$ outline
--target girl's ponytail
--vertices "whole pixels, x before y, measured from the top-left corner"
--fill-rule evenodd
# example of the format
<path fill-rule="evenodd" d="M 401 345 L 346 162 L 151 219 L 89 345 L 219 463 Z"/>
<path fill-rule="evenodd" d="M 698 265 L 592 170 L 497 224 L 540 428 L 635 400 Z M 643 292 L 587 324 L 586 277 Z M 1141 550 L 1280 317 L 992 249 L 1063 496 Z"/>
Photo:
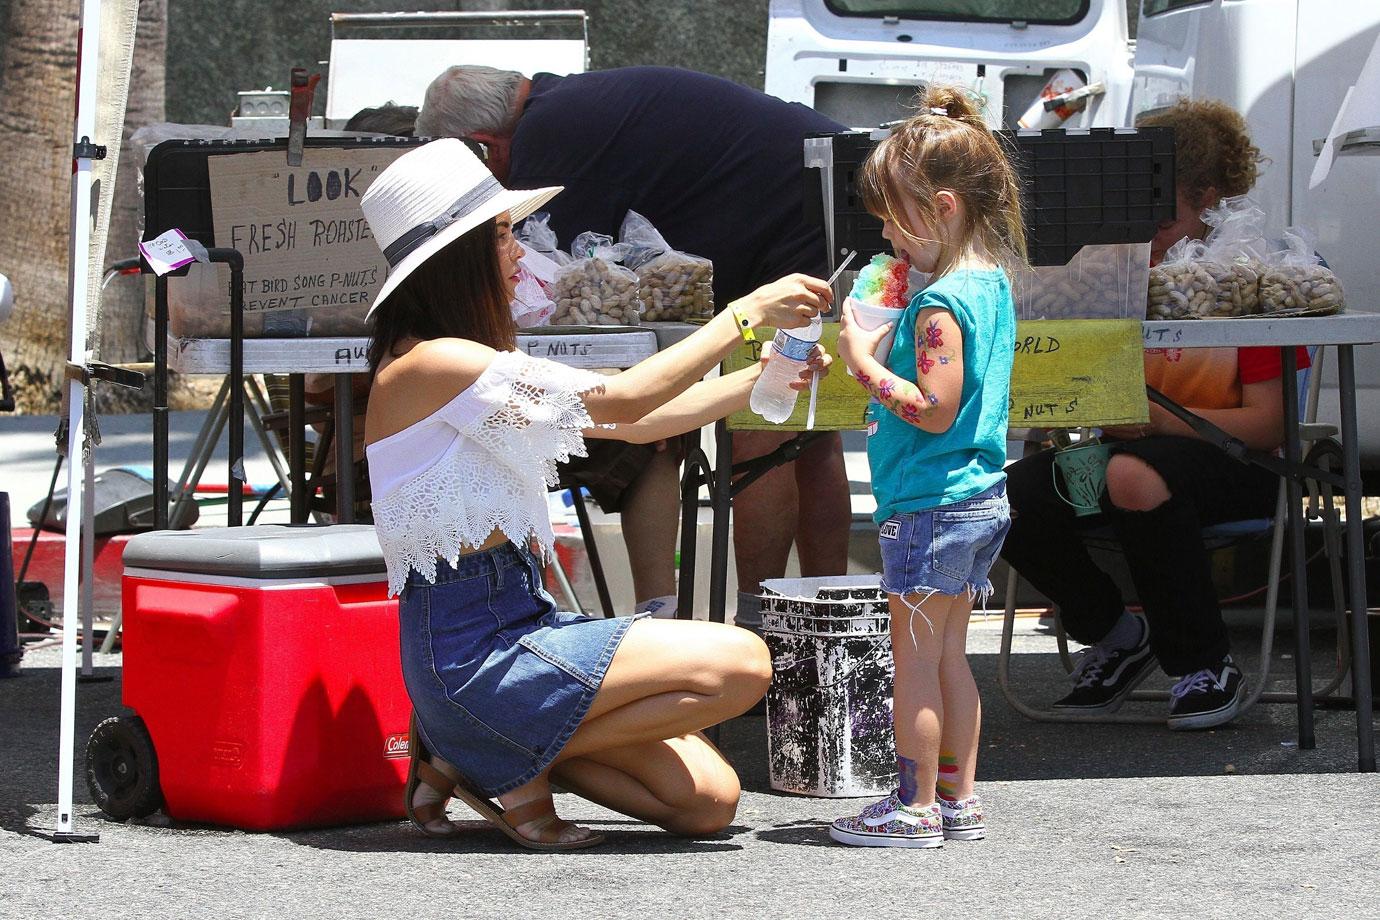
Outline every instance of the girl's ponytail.
<path fill-rule="evenodd" d="M 1026 265 L 1027 256 L 1020 185 L 1005 147 L 984 121 L 979 104 L 967 90 L 956 86 L 931 85 L 916 97 L 916 114 L 901 124 L 876 147 L 865 163 L 858 187 L 868 211 L 897 225 L 909 235 L 913 231 L 904 216 L 909 203 L 931 227 L 939 225 L 933 207 L 935 193 L 947 189 L 964 201 L 966 223 L 959 239 L 942 241 L 948 254 L 941 262 L 941 273 L 964 251 L 981 246 L 1010 273 Z"/>
<path fill-rule="evenodd" d="M 971 95 L 959 87 L 943 85 L 930 85 L 918 96 L 916 102 L 919 115 L 937 115 L 955 120 L 985 132 L 988 128 Z"/>

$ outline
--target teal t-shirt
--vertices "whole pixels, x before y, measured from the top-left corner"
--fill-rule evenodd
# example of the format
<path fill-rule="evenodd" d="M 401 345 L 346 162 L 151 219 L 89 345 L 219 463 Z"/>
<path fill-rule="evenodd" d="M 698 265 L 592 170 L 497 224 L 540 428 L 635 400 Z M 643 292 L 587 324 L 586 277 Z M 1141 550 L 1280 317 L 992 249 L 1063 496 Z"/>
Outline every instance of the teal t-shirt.
<path fill-rule="evenodd" d="M 877 508 L 874 518 L 879 525 L 891 516 L 962 501 L 1004 480 L 1011 369 L 1015 351 L 1015 311 L 1008 279 L 1002 270 L 958 270 L 933 282 L 913 298 L 900 318 L 891 354 L 884 363 L 896 375 L 915 384 L 918 377 L 916 345 L 917 317 L 921 310 L 937 308 L 951 312 L 962 333 L 963 383 L 959 408 L 951 428 L 941 433 L 930 433 L 908 423 L 875 401 L 868 408 L 868 456 Z"/>

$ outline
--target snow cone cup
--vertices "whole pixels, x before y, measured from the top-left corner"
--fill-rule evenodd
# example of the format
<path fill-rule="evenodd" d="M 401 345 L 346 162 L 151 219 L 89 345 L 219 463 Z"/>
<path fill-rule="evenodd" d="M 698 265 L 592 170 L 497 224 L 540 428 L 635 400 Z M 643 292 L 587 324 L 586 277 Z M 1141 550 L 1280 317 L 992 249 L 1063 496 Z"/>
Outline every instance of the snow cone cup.
<path fill-rule="evenodd" d="M 868 303 L 849 296 L 846 301 L 854 320 L 863 331 L 872 331 L 890 322 L 894 326 L 880 341 L 873 354 L 875 358 L 885 364 L 890 354 L 895 332 L 894 324 L 899 320 L 905 308 L 888 308 Z"/>

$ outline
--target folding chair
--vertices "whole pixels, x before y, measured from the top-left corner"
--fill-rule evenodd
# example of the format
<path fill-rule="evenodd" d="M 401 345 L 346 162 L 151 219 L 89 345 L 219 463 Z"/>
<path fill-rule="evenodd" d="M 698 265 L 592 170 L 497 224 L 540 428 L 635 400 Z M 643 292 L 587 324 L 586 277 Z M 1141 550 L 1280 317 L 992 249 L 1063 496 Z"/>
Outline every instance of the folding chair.
<path fill-rule="evenodd" d="M 1228 522 L 1203 528 L 1203 536 L 1210 551 L 1271 535 L 1270 563 L 1261 636 L 1259 670 L 1248 682 L 1249 689 L 1237 716 L 1242 715 L 1258 702 L 1297 702 L 1296 693 L 1264 693 L 1269 674 L 1287 521 L 1287 487 L 1281 482 L 1274 515 L 1270 518 Z M 1309 480 L 1309 518 L 1324 520 L 1324 551 L 1329 560 L 1334 613 L 1337 624 L 1337 673 L 1325 686 L 1312 692 L 1316 699 L 1334 694 L 1348 673 L 1350 658 L 1341 566 L 1340 522 L 1330 486 Z M 1008 574 L 1002 637 L 998 661 L 998 681 L 1004 696 L 1013 708 L 1032 720 L 1050 722 L 1139 723 L 1163 724 L 1164 714 L 1128 713 L 1086 713 L 1036 708 L 1017 696 L 1010 682 L 1010 661 L 1020 576 L 1013 566 Z M 1311 353 L 1310 367 L 1299 372 L 1302 381 L 1299 436 L 1311 461 L 1340 470 L 1340 451 L 1332 437 L 1337 431 L 1333 426 L 1315 423 L 1323 351 L 1320 347 Z M 1071 674 L 1076 664 L 1055 607 L 1055 629 L 1060 658 L 1066 672 Z M 1085 542 L 1094 547 L 1113 549 L 1120 547 L 1108 527 L 1086 533 Z M 1168 691 L 1134 691 L 1127 699 L 1168 701 Z"/>

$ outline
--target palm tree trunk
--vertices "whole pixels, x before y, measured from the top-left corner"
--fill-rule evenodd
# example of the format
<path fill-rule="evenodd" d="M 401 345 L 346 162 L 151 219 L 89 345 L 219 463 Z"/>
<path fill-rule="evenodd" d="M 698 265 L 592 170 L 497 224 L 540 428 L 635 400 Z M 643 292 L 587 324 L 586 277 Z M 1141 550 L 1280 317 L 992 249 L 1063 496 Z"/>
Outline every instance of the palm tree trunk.
<path fill-rule="evenodd" d="M 68 270 L 70 235 L 72 122 L 77 74 L 76 46 L 80 7 L 78 0 L 12 0 L 4 67 L 0 82 L 0 182 L 0 271 L 11 277 L 16 293 L 16 313 L 0 331 L 0 346 L 14 381 L 19 412 L 52 414 L 60 406 L 62 371 L 70 349 Z M 124 145 L 118 170 L 106 262 L 136 256 L 142 205 L 137 179 L 140 164 L 127 141 L 135 128 L 164 120 L 167 0 L 142 0 L 125 122 Z M 135 360 L 142 354 L 143 278 L 115 279 L 102 297 L 98 358 L 114 364 Z M 140 409 L 146 400 L 129 391 L 103 385 L 96 388 L 101 411 Z"/>
<path fill-rule="evenodd" d="M 4 68 L 0 82 L 0 187 L 0 271 L 9 276 L 15 289 L 15 313 L 0 330 L 0 343 L 15 386 L 19 412 L 54 413 L 60 402 L 61 371 L 68 353 L 68 252 L 70 233 L 72 130 L 75 99 L 78 4 L 73 0 L 12 0 Z"/>

